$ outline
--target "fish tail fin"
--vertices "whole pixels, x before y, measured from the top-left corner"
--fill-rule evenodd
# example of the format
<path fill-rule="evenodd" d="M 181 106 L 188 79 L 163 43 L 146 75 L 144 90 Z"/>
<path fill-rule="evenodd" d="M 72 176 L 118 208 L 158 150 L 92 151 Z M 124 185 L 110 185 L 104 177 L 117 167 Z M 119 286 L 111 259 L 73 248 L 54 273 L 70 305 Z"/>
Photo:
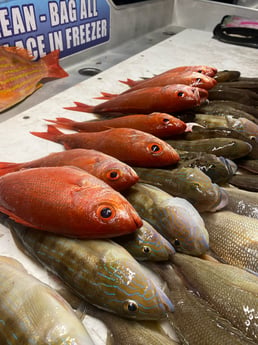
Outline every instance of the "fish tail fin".
<path fill-rule="evenodd" d="M 2 176 L 8 173 L 14 172 L 19 170 L 22 165 L 23 164 L 8 162 L 0 162 L 0 176 Z"/>
<path fill-rule="evenodd" d="M 52 125 L 48 125 L 48 131 L 46 132 L 30 132 L 32 135 L 48 140 L 55 142 L 58 142 L 59 136 L 64 134 L 63 132 L 59 131 L 56 127 Z"/>
<path fill-rule="evenodd" d="M 59 117 L 54 120 L 50 120 L 46 119 L 46 121 L 53 123 L 58 127 L 62 128 L 69 129 L 73 130 L 74 129 L 74 125 L 75 121 L 72 120 L 67 118 Z"/>
<path fill-rule="evenodd" d="M 135 85 L 135 84 L 138 82 L 132 79 L 129 78 L 125 81 L 119 80 L 119 82 L 120 82 L 131 87 Z"/>
<path fill-rule="evenodd" d="M 119 94 L 114 94 L 105 92 L 101 92 L 102 96 L 96 97 L 93 99 L 99 99 L 108 100 L 113 98 L 117 96 Z"/>
<path fill-rule="evenodd" d="M 56 51 L 51 52 L 42 58 L 47 68 L 48 73 L 47 76 L 49 78 L 60 78 L 67 77 L 68 75 L 68 74 L 59 64 L 59 50 L 54 50 Z"/>
<path fill-rule="evenodd" d="M 94 106 L 89 105 L 79 102 L 75 102 L 73 103 L 77 106 L 73 107 L 64 107 L 64 109 L 75 111 L 91 113 L 94 112 Z"/>

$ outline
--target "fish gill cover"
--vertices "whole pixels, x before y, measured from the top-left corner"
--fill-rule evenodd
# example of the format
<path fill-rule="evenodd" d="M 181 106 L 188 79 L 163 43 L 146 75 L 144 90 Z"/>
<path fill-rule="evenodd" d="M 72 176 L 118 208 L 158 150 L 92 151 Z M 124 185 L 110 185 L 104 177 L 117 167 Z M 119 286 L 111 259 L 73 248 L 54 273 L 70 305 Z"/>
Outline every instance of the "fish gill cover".
<path fill-rule="evenodd" d="M 28 3 L 26 0 L 0 1 L 0 45 L 17 46 L 25 48 L 32 52 L 36 60 L 54 50 L 59 49 L 61 57 L 67 56 L 80 51 L 108 41 L 110 36 L 110 8 L 107 0 L 76 0 L 42 1 L 32 0 Z"/>

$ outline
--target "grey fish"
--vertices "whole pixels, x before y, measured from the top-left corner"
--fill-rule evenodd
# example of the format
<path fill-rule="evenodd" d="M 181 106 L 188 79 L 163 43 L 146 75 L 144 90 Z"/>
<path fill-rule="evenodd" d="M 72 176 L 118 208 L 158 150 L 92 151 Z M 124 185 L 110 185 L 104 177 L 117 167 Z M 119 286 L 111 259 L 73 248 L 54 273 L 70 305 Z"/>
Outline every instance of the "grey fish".
<path fill-rule="evenodd" d="M 143 219 L 143 226 L 138 229 L 133 233 L 128 235 L 118 237 L 114 240 L 124 247 L 133 257 L 139 261 L 164 261 L 169 259 L 169 257 L 175 253 L 175 250 L 171 244 L 150 224 Z"/>
<path fill-rule="evenodd" d="M 190 140 L 166 140 L 167 143 L 171 145 L 174 149 L 179 150 L 200 152 L 204 152 L 214 154 L 217 156 L 224 156 L 225 158 L 234 159 L 240 158 L 245 156 L 252 150 L 252 146 L 248 143 L 244 141 L 238 139 L 230 138 L 214 138 L 210 139 Z"/>
<path fill-rule="evenodd" d="M 258 275 L 258 219 L 256 219 L 242 215 L 237 214 L 233 212 L 224 210 L 216 213 L 203 213 L 202 216 L 207 230 L 209 234 L 210 244 L 210 249 L 218 258 L 224 262 L 247 270 Z"/>
<path fill-rule="evenodd" d="M 147 183 L 155 186 L 174 196 L 183 198 L 189 201 L 199 212 L 210 211 L 215 211 L 224 207 L 227 203 L 227 194 L 217 185 L 212 183 L 211 179 L 199 169 L 195 167 L 193 168 L 188 168 L 182 167 L 184 168 L 170 169 L 172 170 L 159 169 L 135 168 L 141 182 Z"/>
<path fill-rule="evenodd" d="M 48 270 L 54 273 L 78 295 L 87 301 L 101 308 L 118 314 L 124 317 L 139 319 L 151 319 L 158 320 L 162 318 L 166 318 L 168 312 L 174 311 L 173 305 L 166 295 L 161 290 L 157 284 L 145 274 L 140 265 L 123 247 L 109 240 L 81 240 L 57 236 L 39 231 L 30 228 L 26 228 L 6 218 L 5 223 L 8 227 L 12 229 L 27 252 L 35 258 Z"/>
<path fill-rule="evenodd" d="M 212 154 L 207 154 L 204 152 L 194 152 L 178 151 L 180 156 L 180 160 L 177 164 L 177 168 L 192 168 L 196 167 L 199 169 L 209 177 L 213 183 L 220 185 L 224 184 L 229 181 L 230 178 L 236 173 L 237 169 L 237 165 L 233 161 L 223 157 L 218 157 Z"/>
<path fill-rule="evenodd" d="M 228 100 L 233 101 L 237 100 L 237 102 L 251 106 L 256 106 L 258 103 L 258 95 L 253 91 L 245 89 L 235 88 L 228 87 L 226 84 L 221 85 L 221 84 L 217 85 L 213 88 L 214 89 L 209 90 L 209 97 L 208 95 L 209 100 Z"/>
<path fill-rule="evenodd" d="M 187 255 L 177 253 L 173 257 L 173 262 L 178 268 L 191 288 L 195 291 L 203 298 L 216 310 L 225 318 L 229 320 L 232 324 L 247 336 L 257 342 L 258 338 L 258 278 L 257 276 L 242 269 L 231 265 L 220 263 L 207 261 L 202 259 Z"/>
<path fill-rule="evenodd" d="M 170 264 L 162 264 L 151 264 L 149 267 L 163 279 L 164 279 L 167 284 L 169 292 L 168 295 L 172 297 L 175 304 L 175 312 L 169 315 L 169 318 L 180 340 L 180 344 L 189 345 L 223 345 L 254 345 L 254 342 L 249 339 L 241 332 L 234 327 L 232 325 L 229 321 L 224 318 L 204 300 L 191 291 L 186 288 L 183 281 Z"/>
<path fill-rule="evenodd" d="M 238 111 L 242 111 L 248 114 L 249 114 L 253 115 L 256 119 L 258 116 L 258 110 L 253 106 L 249 106 L 245 104 L 240 103 L 236 101 L 224 100 L 209 100 L 209 104 L 204 104 L 197 108 L 199 111 L 202 110 L 201 112 L 206 111 L 216 114 L 216 113 L 232 115 L 232 109 L 232 108 L 236 110 L 233 112 L 233 114 L 237 115 Z"/>
<path fill-rule="evenodd" d="M 225 209 L 241 215 L 244 215 L 249 217 L 256 218 L 258 219 L 258 197 L 257 193 L 243 190 L 237 188 L 231 187 L 223 187 L 223 188 L 226 192 L 228 196 L 228 203 Z"/>
<path fill-rule="evenodd" d="M 0 339 L 1 345 L 30 345 L 34 344 L 43 345 L 65 345 L 69 344 L 78 345 L 93 345 L 94 343 L 83 325 L 77 317 L 68 303 L 54 290 L 31 275 L 26 272 L 22 265 L 15 260 L 10 258 L 0 257 L 0 312 L 1 316 L 0 329 Z"/>
<path fill-rule="evenodd" d="M 193 255 L 200 255 L 208 250 L 209 244 L 207 229 L 205 229 L 203 220 L 195 208 L 186 200 L 182 198 L 173 197 L 169 194 L 154 186 L 142 183 L 138 183 L 127 192 L 126 196 L 129 201 L 135 208 L 143 219 L 147 220 L 151 224 L 173 245 L 176 250 L 182 252 Z"/>
<path fill-rule="evenodd" d="M 258 178 L 256 174 L 245 173 L 243 174 L 236 174 L 230 178 L 229 183 L 237 187 L 245 190 L 254 192 L 258 192 Z"/>
<path fill-rule="evenodd" d="M 258 174 L 258 159 L 241 159 L 237 161 L 237 165 L 241 168 L 251 172 L 255 174 Z"/>

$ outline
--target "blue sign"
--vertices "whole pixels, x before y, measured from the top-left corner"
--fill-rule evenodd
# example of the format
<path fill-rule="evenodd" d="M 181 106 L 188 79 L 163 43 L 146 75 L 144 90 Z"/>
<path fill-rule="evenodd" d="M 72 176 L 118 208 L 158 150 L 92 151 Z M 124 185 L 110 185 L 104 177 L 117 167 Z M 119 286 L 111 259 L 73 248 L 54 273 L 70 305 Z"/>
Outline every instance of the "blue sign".
<path fill-rule="evenodd" d="M 60 58 L 108 41 L 110 37 L 110 8 L 106 0 L 62 0 L 56 1 L 22 0 L 0 1 L 0 45 L 15 46 L 23 47 L 32 52 L 36 60 L 37 59 L 56 49 L 60 49 Z"/>

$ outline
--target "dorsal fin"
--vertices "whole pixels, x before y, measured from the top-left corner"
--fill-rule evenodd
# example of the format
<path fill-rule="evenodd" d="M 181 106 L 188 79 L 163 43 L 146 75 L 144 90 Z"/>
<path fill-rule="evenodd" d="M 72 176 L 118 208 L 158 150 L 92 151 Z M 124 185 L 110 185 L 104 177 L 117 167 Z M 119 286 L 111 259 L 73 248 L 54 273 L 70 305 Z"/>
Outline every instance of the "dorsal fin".
<path fill-rule="evenodd" d="M 3 47 L 6 51 L 17 55 L 26 59 L 30 61 L 34 59 L 34 57 L 31 52 L 30 52 L 24 48 L 20 47 L 16 47 L 14 46 L 12 47 Z"/>

